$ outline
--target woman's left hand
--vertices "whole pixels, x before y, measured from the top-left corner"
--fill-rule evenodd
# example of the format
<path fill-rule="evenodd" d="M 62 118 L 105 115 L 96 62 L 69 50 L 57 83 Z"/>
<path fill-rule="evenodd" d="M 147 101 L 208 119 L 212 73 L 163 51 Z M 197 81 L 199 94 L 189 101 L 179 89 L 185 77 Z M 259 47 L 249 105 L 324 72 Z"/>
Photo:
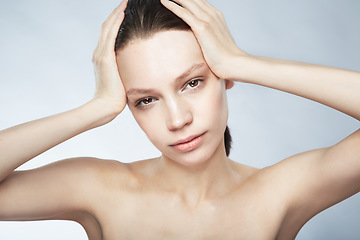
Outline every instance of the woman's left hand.
<path fill-rule="evenodd" d="M 206 62 L 215 75 L 225 80 L 230 75 L 231 67 L 229 62 L 234 56 L 247 55 L 246 53 L 237 47 L 225 21 L 223 14 L 209 3 L 205 0 L 161 0 L 162 4 L 171 11 L 186 22 L 191 28 L 200 46 Z"/>

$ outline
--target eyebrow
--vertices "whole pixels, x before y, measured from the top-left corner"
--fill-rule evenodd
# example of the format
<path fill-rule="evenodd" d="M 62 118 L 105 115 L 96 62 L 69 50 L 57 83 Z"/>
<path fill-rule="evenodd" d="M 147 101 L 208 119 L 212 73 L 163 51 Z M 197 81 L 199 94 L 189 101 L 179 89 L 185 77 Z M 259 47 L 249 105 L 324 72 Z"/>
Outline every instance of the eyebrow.
<path fill-rule="evenodd" d="M 184 72 L 182 74 L 175 78 L 175 82 L 177 83 L 185 79 L 194 71 L 205 66 L 205 63 L 196 63 L 194 64 Z M 125 93 L 128 95 L 146 94 L 148 94 L 152 93 L 156 91 L 156 89 L 130 89 Z"/>
<path fill-rule="evenodd" d="M 203 67 L 206 64 L 204 63 L 198 63 L 194 64 L 187 70 L 175 79 L 175 81 L 176 83 L 183 80 L 184 79 L 185 79 L 194 71 L 198 69 Z"/>

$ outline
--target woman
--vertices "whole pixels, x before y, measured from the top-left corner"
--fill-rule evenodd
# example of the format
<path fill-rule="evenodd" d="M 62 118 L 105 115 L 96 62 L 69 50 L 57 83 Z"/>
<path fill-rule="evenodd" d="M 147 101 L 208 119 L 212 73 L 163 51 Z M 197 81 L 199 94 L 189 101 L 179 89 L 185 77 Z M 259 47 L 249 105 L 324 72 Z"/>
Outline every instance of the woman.
<path fill-rule="evenodd" d="M 1 153 L 0 220 L 21 220 L 64 219 L 76 221 L 83 225 L 90 239 L 173 239 L 293 239 L 306 221 L 319 212 L 359 191 L 360 166 L 358 145 L 360 136 L 359 130 L 332 147 L 314 150 L 290 157 L 272 166 L 262 169 L 253 168 L 235 162 L 227 158 L 224 136 L 227 120 L 227 106 L 225 90 L 233 87 L 234 81 L 252 83 L 285 91 L 311 99 L 337 109 L 357 119 L 360 115 L 357 105 L 360 101 L 359 90 L 359 73 L 340 69 L 255 57 L 244 52 L 235 45 L 219 12 L 205 1 L 178 1 L 182 7 L 173 2 L 162 1 L 163 5 L 184 20 L 193 30 L 173 28 L 145 33 L 130 33 L 128 40 L 121 40 L 122 30 L 116 40 L 127 3 L 123 1 L 104 24 L 98 45 L 93 54 L 97 87 L 94 98 L 83 106 L 67 112 L 14 127 L 1 132 Z M 152 142 L 162 153 L 161 157 L 127 164 L 90 158 L 79 158 L 62 161 L 30 171 L 12 172 L 15 168 L 44 151 L 78 134 L 110 122 L 123 111 L 126 102 L 140 126 Z"/>

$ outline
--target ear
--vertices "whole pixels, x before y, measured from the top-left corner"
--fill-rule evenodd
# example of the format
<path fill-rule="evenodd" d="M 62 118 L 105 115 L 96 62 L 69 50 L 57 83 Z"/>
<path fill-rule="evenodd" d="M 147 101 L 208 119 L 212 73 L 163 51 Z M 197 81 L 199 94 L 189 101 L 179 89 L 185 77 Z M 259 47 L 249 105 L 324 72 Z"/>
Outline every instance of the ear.
<path fill-rule="evenodd" d="M 234 85 L 234 81 L 229 80 L 225 80 L 225 84 L 226 90 L 231 89 Z"/>

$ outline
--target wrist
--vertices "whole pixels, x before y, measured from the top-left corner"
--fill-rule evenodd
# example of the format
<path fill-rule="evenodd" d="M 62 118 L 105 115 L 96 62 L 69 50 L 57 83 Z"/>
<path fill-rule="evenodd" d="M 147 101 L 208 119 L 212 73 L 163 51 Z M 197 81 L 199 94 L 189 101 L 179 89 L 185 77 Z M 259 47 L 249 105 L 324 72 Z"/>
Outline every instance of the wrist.
<path fill-rule="evenodd" d="M 81 116 L 85 118 L 92 119 L 91 124 L 89 121 L 90 127 L 91 128 L 95 128 L 106 124 L 112 121 L 118 115 L 121 113 L 125 106 L 123 107 L 119 106 L 119 105 L 114 103 L 111 101 L 101 98 L 94 98 L 92 100 L 80 107 Z"/>
<path fill-rule="evenodd" d="M 256 69 L 261 69 L 260 65 L 262 60 L 258 57 L 247 54 L 235 54 L 228 58 L 227 64 L 226 64 L 228 69 L 225 73 L 224 79 L 233 81 L 251 83 L 253 82 L 252 79 L 254 75 L 258 70 Z"/>

